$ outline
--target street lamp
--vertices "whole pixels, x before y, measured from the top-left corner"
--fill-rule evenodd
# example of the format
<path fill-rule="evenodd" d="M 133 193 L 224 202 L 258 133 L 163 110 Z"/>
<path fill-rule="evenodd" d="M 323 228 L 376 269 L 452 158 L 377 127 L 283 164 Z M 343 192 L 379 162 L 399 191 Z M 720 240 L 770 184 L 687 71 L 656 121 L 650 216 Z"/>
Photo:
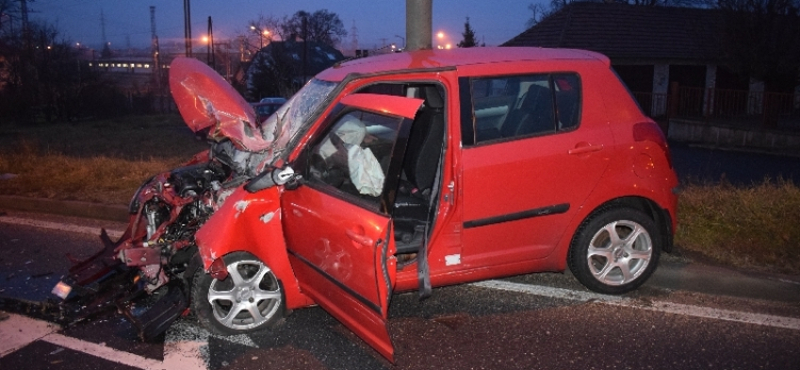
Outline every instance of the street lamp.
<path fill-rule="evenodd" d="M 438 49 L 449 49 L 452 47 L 451 46 L 448 42 L 446 45 L 446 35 L 443 31 L 439 31 L 436 36 L 439 41 L 439 43 L 437 46 Z"/>
<path fill-rule="evenodd" d="M 403 45 L 401 50 L 405 50 L 406 46 L 405 38 L 401 36 L 397 35 L 395 35 L 395 37 L 400 38 L 402 41 L 402 45 Z"/>
<path fill-rule="evenodd" d="M 259 34 L 260 40 L 260 48 L 263 48 L 263 41 L 265 36 L 269 36 L 270 32 L 267 30 L 263 30 L 256 26 L 251 24 L 250 29 L 256 33 Z"/>
<path fill-rule="evenodd" d="M 201 37 L 202 43 L 206 44 L 207 48 L 207 64 L 215 68 L 215 52 L 214 47 L 213 36 L 205 35 Z"/>

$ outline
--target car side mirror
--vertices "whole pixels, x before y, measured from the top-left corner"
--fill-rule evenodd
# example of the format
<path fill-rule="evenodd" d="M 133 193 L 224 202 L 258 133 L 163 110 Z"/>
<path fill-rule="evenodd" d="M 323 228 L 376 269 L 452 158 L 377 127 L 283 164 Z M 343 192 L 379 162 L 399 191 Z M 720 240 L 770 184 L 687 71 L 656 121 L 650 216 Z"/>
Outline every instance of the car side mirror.
<path fill-rule="evenodd" d="M 271 171 L 268 170 L 263 172 L 249 181 L 244 187 L 246 191 L 252 193 L 272 187 L 276 185 L 286 185 L 287 189 L 296 189 L 299 185 L 301 176 L 295 173 L 291 167 L 287 166 L 283 168 L 276 168 Z"/>

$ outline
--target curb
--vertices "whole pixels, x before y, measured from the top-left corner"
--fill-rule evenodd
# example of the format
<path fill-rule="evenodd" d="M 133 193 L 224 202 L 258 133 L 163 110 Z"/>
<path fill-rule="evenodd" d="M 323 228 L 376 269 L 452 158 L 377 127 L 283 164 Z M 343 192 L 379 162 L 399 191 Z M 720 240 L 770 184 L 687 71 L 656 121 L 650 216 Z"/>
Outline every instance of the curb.
<path fill-rule="evenodd" d="M 33 198 L 18 196 L 0 196 L 0 209 L 56 214 L 59 215 L 123 222 L 129 222 L 129 215 L 127 207 L 119 205 L 109 205 L 105 204 L 75 201 Z"/>

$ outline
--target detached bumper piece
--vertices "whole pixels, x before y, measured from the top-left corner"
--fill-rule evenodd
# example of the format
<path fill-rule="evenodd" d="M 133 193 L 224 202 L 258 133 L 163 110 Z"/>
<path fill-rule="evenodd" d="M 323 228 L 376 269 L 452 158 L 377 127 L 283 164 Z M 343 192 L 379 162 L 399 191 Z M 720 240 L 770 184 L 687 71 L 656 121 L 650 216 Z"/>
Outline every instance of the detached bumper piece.
<path fill-rule="evenodd" d="M 166 330 L 172 322 L 188 309 L 188 296 L 180 282 L 171 282 L 151 295 L 146 293 L 144 281 L 139 278 L 139 269 L 130 268 L 115 257 L 115 250 L 120 243 L 113 243 L 103 229 L 101 237 L 104 246 L 103 250 L 83 261 L 78 261 L 68 256 L 73 263 L 67 278 L 53 289 L 65 300 L 59 304 L 57 321 L 69 325 L 79 322 L 111 309 L 119 310 L 136 328 L 140 339 L 144 341 L 152 340 Z M 125 240 L 127 235 L 119 239 Z"/>
<path fill-rule="evenodd" d="M 168 283 L 166 293 L 162 296 L 152 305 L 138 315 L 134 313 L 134 302 L 128 301 L 118 300 L 117 305 L 123 314 L 137 329 L 139 338 L 143 341 L 149 341 L 154 339 L 159 335 L 167 330 L 173 321 L 183 314 L 189 308 L 187 295 L 184 291 L 182 284 L 178 283 Z"/>

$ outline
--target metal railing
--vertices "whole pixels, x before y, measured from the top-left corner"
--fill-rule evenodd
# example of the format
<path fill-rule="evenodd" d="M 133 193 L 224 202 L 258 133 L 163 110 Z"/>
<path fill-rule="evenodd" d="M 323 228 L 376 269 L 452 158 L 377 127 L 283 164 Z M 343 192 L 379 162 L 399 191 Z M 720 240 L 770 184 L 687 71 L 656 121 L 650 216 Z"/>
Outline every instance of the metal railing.
<path fill-rule="evenodd" d="M 655 118 L 679 118 L 698 119 L 708 121 L 721 121 L 752 126 L 761 126 L 773 128 L 780 126 L 790 128 L 794 130 L 800 130 L 800 94 L 765 92 L 753 92 L 741 90 L 686 87 L 672 87 L 670 94 L 663 94 L 640 92 L 633 92 L 634 96 L 644 112 Z"/>

